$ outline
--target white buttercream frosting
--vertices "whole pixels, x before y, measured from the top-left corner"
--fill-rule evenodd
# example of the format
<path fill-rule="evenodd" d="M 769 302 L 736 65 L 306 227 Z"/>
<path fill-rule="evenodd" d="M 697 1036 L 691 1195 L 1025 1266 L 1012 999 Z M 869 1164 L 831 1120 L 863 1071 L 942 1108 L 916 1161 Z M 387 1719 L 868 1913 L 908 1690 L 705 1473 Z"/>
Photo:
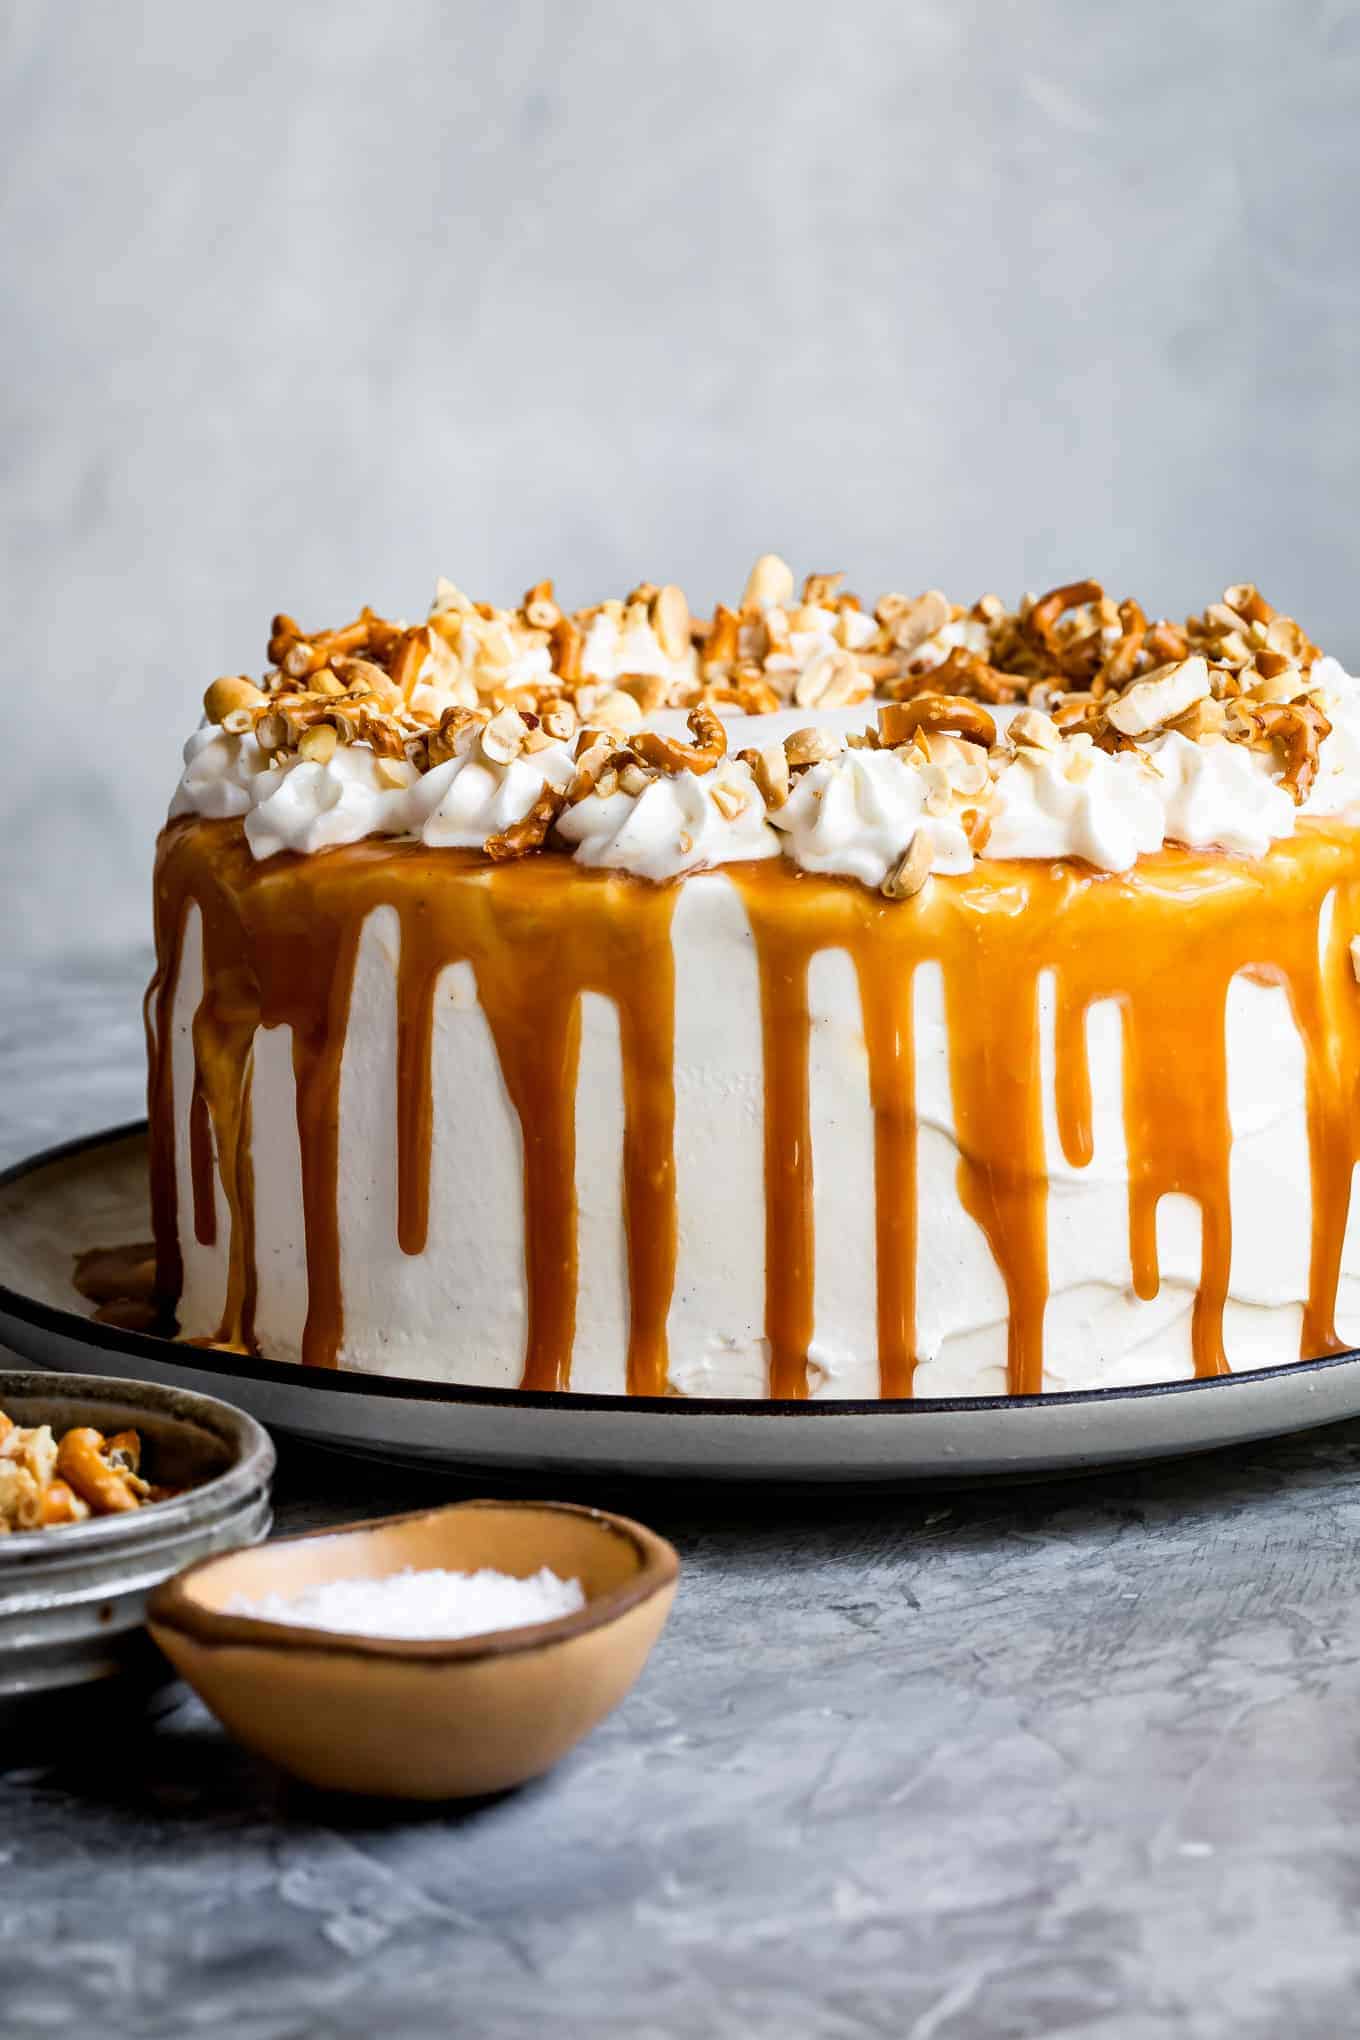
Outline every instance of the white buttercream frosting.
<path fill-rule="evenodd" d="M 1008 744 L 1013 706 L 992 710 L 998 731 L 987 792 L 954 784 L 914 749 L 852 748 L 793 775 L 787 801 L 768 812 L 736 751 L 782 744 L 794 731 L 815 727 L 843 740 L 873 724 L 870 704 L 828 710 L 791 707 L 758 717 L 720 706 L 730 753 L 716 774 L 665 774 L 638 790 L 587 796 L 558 817 L 553 838 L 584 864 L 629 870 L 653 879 L 781 852 L 802 868 L 881 886 L 912 842 L 927 831 L 934 873 L 966 872 L 975 857 L 1035 859 L 1077 858 L 1106 871 L 1124 871 L 1165 842 L 1259 858 L 1294 831 L 1299 815 L 1360 815 L 1360 683 L 1333 658 L 1319 658 L 1309 682 L 1331 723 L 1307 799 L 1295 805 L 1278 749 L 1162 728 L 1111 754 L 1078 735 Z M 433 847 L 477 848 L 524 817 L 544 789 L 567 792 L 576 773 L 573 746 L 557 741 L 502 762 L 487 756 L 472 728 L 454 757 L 400 786 L 364 743 L 343 744 L 324 762 L 261 748 L 254 736 L 207 723 L 190 737 L 169 816 L 241 817 L 254 856 L 322 850 L 371 836 L 413 836 Z M 470 611 L 458 617 L 468 641 L 468 667 L 441 639 L 427 660 L 416 693 L 427 716 L 445 706 L 467 706 L 471 661 L 508 655 L 508 678 L 542 680 L 550 668 L 544 644 L 495 636 L 500 625 Z M 591 615 L 582 664 L 605 684 L 626 672 L 693 677 L 693 654 L 669 660 L 642 607 L 611 604 Z M 804 607 L 790 643 L 800 665 L 873 622 L 854 610 Z M 986 631 L 978 620 L 960 616 L 913 655 L 931 662 Z M 685 711 L 661 709 L 644 718 L 646 726 L 686 740 Z M 955 744 L 977 773 L 980 750 Z M 968 810 L 980 805 L 989 813 L 986 828 Z"/>
<path fill-rule="evenodd" d="M 855 749 L 816 765 L 795 780 L 786 803 L 770 817 L 784 836 L 787 853 L 802 869 L 853 878 L 868 886 L 880 886 L 923 827 L 932 845 L 931 871 L 959 873 L 971 868 L 974 853 L 957 813 L 929 814 L 926 806 L 933 790 L 927 774 L 894 751 Z"/>
<path fill-rule="evenodd" d="M 653 780 L 636 796 L 619 789 L 607 795 L 593 794 L 566 810 L 557 821 L 557 835 L 574 846 L 575 859 L 584 865 L 625 870 L 658 882 L 696 870 L 779 855 L 779 840 L 767 821 L 763 802 L 746 765 L 731 758 L 710 774 L 681 773 Z"/>
<path fill-rule="evenodd" d="M 525 1333 L 523 1258 L 524 1138 L 470 964 L 456 964 L 441 978 L 432 1048 L 433 1096 L 442 1102 L 431 1156 L 430 1239 L 423 1255 L 406 1254 L 396 1238 L 397 1150 L 392 1134 L 393 1029 L 402 932 L 390 908 L 365 923 L 343 1049 L 337 1194 L 344 1302 L 343 1367 L 514 1390 L 522 1380 Z M 755 939 L 740 891 L 720 872 L 685 882 L 671 922 L 675 988 L 675 1165 L 680 1262 L 668 1326 L 671 1382 L 688 1393 L 757 1398 L 769 1394 L 765 1337 L 765 1132 L 760 1101 L 761 1005 Z M 1154 1304 L 1135 1299 L 1129 1261 L 1122 1018 L 1112 1000 L 1090 1010 L 1088 1036 L 1094 1158 L 1085 1168 L 1066 1163 L 1057 1130 L 1053 1040 L 1055 988 L 1040 980 L 1050 1297 L 1045 1319 L 1045 1391 L 1192 1377 L 1191 1313 L 1202 1261 L 1200 1212 L 1186 1196 L 1164 1197 L 1157 1217 L 1162 1289 Z M 1310 1270 L 1310 1175 L 1304 1051 L 1284 987 L 1236 978 L 1228 996 L 1226 1069 L 1232 1134 L 1233 1251 L 1224 1344 L 1234 1372 L 1296 1356 Z M 822 1397 L 878 1396 L 874 1107 L 863 1045 L 866 1021 L 857 975 L 844 951 L 825 950 L 809 966 L 809 1119 L 815 1211 L 813 1381 Z M 960 1202 L 957 1173 L 967 1145 L 956 1120 L 944 978 L 928 964 L 913 979 L 906 1069 L 916 1120 L 918 1395 L 994 1395 L 1006 1387 L 1008 1299 L 983 1231 Z M 572 1390 L 627 1392 L 630 1320 L 625 1228 L 619 1200 L 626 1135 L 619 1022 L 613 1002 L 589 993 L 583 998 L 573 1187 L 582 1216 Z M 309 1303 L 291 1031 L 262 1028 L 254 1052 L 252 1135 L 261 1259 L 256 1337 L 273 1360 L 297 1362 Z M 172 1014 L 175 1157 L 180 1214 L 192 1211 L 189 1126 L 195 1090 L 192 1021 L 203 995 L 199 915 L 191 911 Z M 182 1336 L 213 1338 L 222 1318 L 232 1236 L 224 1214 L 209 1245 L 183 1216 Z M 1360 1338 L 1360 1241 L 1352 1228 L 1344 1245 L 1337 1329 L 1350 1344 Z"/>
<path fill-rule="evenodd" d="M 252 804 L 252 789 L 256 779 L 269 770 L 269 761 L 251 733 L 235 737 L 216 725 L 205 724 L 191 734 L 183 749 L 184 768 L 169 807 L 169 819 L 193 813 L 213 820 L 246 815 Z"/>
<path fill-rule="evenodd" d="M 475 743 L 467 752 L 433 769 L 413 785 L 407 796 L 407 827 L 430 847 L 480 848 L 489 836 L 505 830 L 523 818 L 537 800 L 545 783 L 559 792 L 569 786 L 576 770 L 569 746 L 556 743 L 533 753 L 524 753 L 506 764 L 492 762 Z"/>
<path fill-rule="evenodd" d="M 252 807 L 245 820 L 245 834 L 253 855 L 259 860 L 283 851 L 314 853 L 371 837 L 406 833 L 409 790 L 389 787 L 379 778 L 379 761 L 369 749 L 355 746 L 338 749 L 326 764 L 302 760 L 258 774 L 251 783 Z"/>
<path fill-rule="evenodd" d="M 1323 657 L 1316 662 L 1311 675 L 1314 685 L 1324 693 L 1332 730 L 1321 746 L 1318 775 L 1302 811 L 1321 815 L 1344 814 L 1360 809 L 1360 679 L 1347 672 L 1335 658 Z"/>
<path fill-rule="evenodd" d="M 1019 749 L 1013 761 L 998 774 L 995 787 L 999 805 L 985 846 L 988 857 L 1030 859 L 1077 857 L 1104 871 L 1129 870 L 1139 855 L 1159 848 L 1165 838 L 1164 817 L 1156 779 L 1143 756 L 1137 753 L 1108 754 L 1069 738 L 1056 750 Z"/>
<path fill-rule="evenodd" d="M 1163 811 L 1165 839 L 1192 848 L 1217 848 L 1247 856 L 1263 856 L 1273 841 L 1292 835 L 1297 811 L 1293 799 L 1272 774 L 1266 755 L 1222 739 L 1196 742 L 1173 730 L 1149 743 L 1148 749 L 1157 777 L 1157 793 Z"/>

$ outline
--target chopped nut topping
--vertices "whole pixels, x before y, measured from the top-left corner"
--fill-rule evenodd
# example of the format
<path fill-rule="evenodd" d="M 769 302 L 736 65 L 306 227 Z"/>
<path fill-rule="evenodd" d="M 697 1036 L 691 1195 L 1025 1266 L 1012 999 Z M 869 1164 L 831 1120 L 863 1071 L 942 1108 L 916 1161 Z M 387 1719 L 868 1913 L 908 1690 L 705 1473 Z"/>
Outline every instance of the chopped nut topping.
<path fill-rule="evenodd" d="M 204 694 L 205 716 L 229 740 L 254 735 L 275 772 L 358 745 L 374 756 L 377 784 L 393 790 L 471 751 L 500 766 L 579 739 L 571 802 L 618 787 L 637 798 L 656 774 L 712 775 L 728 753 L 724 714 L 763 715 L 795 706 L 810 720 L 783 743 L 751 745 L 740 754 L 769 813 L 788 801 L 792 775 L 853 748 L 899 750 L 927 777 L 927 808 L 958 817 L 981 844 L 997 805 L 991 782 L 1017 759 L 1051 758 L 1072 779 L 1094 772 L 1100 752 L 1133 752 L 1155 770 L 1156 745 L 1167 730 L 1198 744 L 1231 742 L 1275 756 L 1279 781 L 1300 802 L 1314 783 L 1334 701 L 1314 670 L 1321 655 L 1303 630 L 1247 583 L 1235 584 L 1184 624 L 1153 618 L 1134 600 L 1114 601 L 1094 580 L 1071 581 L 1009 609 L 991 594 L 964 610 L 935 588 L 914 597 L 890 592 L 863 609 L 838 574 L 810 574 L 797 598 L 792 569 L 769 553 L 752 568 L 738 609 L 718 604 L 710 617 L 694 618 L 678 585 L 644 582 L 620 599 L 566 614 L 546 579 L 528 590 L 518 610 L 499 610 L 442 581 L 426 621 L 411 627 L 365 610 L 337 629 L 308 632 L 285 613 L 273 618 L 263 680 L 227 674 Z M 584 644 L 598 619 L 665 672 L 582 671 Z M 878 726 L 844 737 L 816 726 L 817 716 L 871 699 L 879 703 Z M 708 787 L 723 814 L 749 800 L 745 774 L 712 778 Z M 663 709 L 687 712 L 691 741 L 665 737 L 645 725 Z M 999 745 L 992 706 L 1017 708 Z"/>
<path fill-rule="evenodd" d="M 748 797 L 744 788 L 727 780 L 718 779 L 711 788 L 711 798 L 725 819 L 732 821 L 745 811 L 748 804 Z"/>
<path fill-rule="evenodd" d="M 1193 656 L 1173 665 L 1157 669 L 1145 679 L 1132 684 L 1108 705 L 1105 712 L 1110 725 L 1122 735 L 1136 738 L 1151 733 L 1208 696 L 1211 692 L 1207 664 L 1202 656 Z"/>
<path fill-rule="evenodd" d="M 745 613 L 774 606 L 782 607 L 790 601 L 794 593 L 795 581 L 791 568 L 778 555 L 766 554 L 757 560 L 748 577 L 742 600 L 742 608 Z"/>
<path fill-rule="evenodd" d="M 942 778 L 940 790 L 945 796 L 947 806 L 952 795 L 977 796 L 992 784 L 987 751 L 977 741 L 963 738 L 953 733 L 920 730 L 913 738 L 913 747 Z"/>
<path fill-rule="evenodd" d="M 402 699 L 401 689 L 394 685 L 384 667 L 367 658 L 340 654 L 332 662 L 335 676 L 350 693 L 356 695 L 370 695 L 385 705 L 394 705 Z"/>
<path fill-rule="evenodd" d="M 339 741 L 336 728 L 332 724 L 318 723 L 303 731 L 298 739 L 298 756 L 308 762 L 325 764 L 334 756 Z"/>
<path fill-rule="evenodd" d="M 409 739 L 404 747 L 405 756 L 418 772 L 431 770 L 450 761 L 472 742 L 474 732 L 483 727 L 487 718 L 476 710 L 455 706 L 446 710 L 435 727 L 424 734 Z"/>
<path fill-rule="evenodd" d="M 892 901 L 913 897 L 922 891 L 930 875 L 934 845 L 929 827 L 917 828 L 907 847 L 882 882 L 880 889 L 882 895 Z"/>
<path fill-rule="evenodd" d="M 890 645 L 900 654 L 910 656 L 951 621 L 951 610 L 947 599 L 940 590 L 930 590 L 914 600 L 898 595 L 886 595 L 876 606 L 875 615 L 887 634 Z"/>
<path fill-rule="evenodd" d="M 662 676 L 647 674 L 622 674 L 619 679 L 619 689 L 634 698 L 642 715 L 651 714 L 669 705 L 670 695 L 670 683 Z"/>
<path fill-rule="evenodd" d="M 1032 709 L 1027 708 L 1017 711 L 1007 726 L 1006 735 L 1014 747 L 1045 753 L 1060 749 L 1063 741 L 1061 733 L 1052 718 Z"/>
<path fill-rule="evenodd" d="M 575 805 L 593 793 L 606 770 L 610 768 L 617 749 L 616 739 L 608 735 L 589 730 L 582 732 L 576 759 L 576 772 L 568 796 L 570 805 Z"/>
<path fill-rule="evenodd" d="M 690 649 L 690 616 L 687 602 L 682 590 L 674 584 L 668 584 L 656 592 L 651 604 L 651 624 L 662 650 L 668 658 L 679 659 Z"/>
<path fill-rule="evenodd" d="M 772 744 L 767 746 L 743 750 L 738 755 L 740 761 L 748 765 L 767 810 L 776 811 L 787 802 L 790 788 L 790 771 L 789 760 L 784 745 Z"/>
<path fill-rule="evenodd" d="M 814 658 L 795 683 L 794 702 L 798 707 L 829 709 L 847 705 L 868 695 L 870 687 L 861 677 L 854 658 L 845 651 L 826 651 Z"/>
<path fill-rule="evenodd" d="M 1227 714 L 1224 704 L 1211 696 L 1200 700 L 1184 713 L 1170 721 L 1167 726 L 1192 741 L 1201 742 L 1221 736 L 1225 729 Z"/>
<path fill-rule="evenodd" d="M 837 733 L 823 729 L 809 727 L 792 732 L 785 740 L 783 747 L 788 765 L 795 768 L 810 766 L 839 757 L 846 747 L 843 740 Z"/>
<path fill-rule="evenodd" d="M 547 735 L 557 741 L 568 741 L 575 733 L 578 725 L 576 712 L 571 703 L 559 700 L 545 710 L 542 717 L 542 726 Z"/>
<path fill-rule="evenodd" d="M 481 734 L 481 747 L 488 760 L 498 765 L 508 765 L 518 756 L 529 733 L 528 726 L 517 710 L 508 707 L 499 711 L 484 727 Z"/>
<path fill-rule="evenodd" d="M 244 710 L 253 711 L 264 706 L 268 697 L 245 676 L 225 676 L 214 681 L 207 689 L 204 698 L 204 710 L 208 720 L 216 725 L 224 724 L 228 715 Z"/>
<path fill-rule="evenodd" d="M 613 730 L 622 731 L 639 728 L 643 720 L 643 710 L 636 698 L 621 687 L 607 692 L 596 701 L 592 710 L 591 720 Z"/>

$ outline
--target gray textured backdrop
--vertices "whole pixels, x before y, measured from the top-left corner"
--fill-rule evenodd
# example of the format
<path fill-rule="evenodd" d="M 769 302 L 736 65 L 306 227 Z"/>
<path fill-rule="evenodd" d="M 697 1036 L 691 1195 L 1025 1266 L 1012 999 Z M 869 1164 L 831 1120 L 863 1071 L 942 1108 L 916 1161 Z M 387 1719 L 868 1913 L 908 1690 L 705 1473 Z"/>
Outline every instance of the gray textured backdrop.
<path fill-rule="evenodd" d="M 548 572 L 577 600 L 672 576 L 703 601 L 733 588 L 753 552 L 775 545 L 804 567 L 850 567 L 857 585 L 1006 592 L 1089 571 L 1175 611 L 1236 578 L 1255 577 L 1342 655 L 1360 653 L 1352 587 L 1360 426 L 1354 403 L 1360 19 L 1353 4 L 913 0 L 552 4 L 235 0 L 233 5 L 12 1 L 3 11 L 3 477 L 7 724 L 2 851 L 19 947 L 145 938 L 150 846 L 203 685 L 218 672 L 258 666 L 272 609 L 333 621 L 363 600 L 418 614 L 438 570 L 500 599 Z"/>

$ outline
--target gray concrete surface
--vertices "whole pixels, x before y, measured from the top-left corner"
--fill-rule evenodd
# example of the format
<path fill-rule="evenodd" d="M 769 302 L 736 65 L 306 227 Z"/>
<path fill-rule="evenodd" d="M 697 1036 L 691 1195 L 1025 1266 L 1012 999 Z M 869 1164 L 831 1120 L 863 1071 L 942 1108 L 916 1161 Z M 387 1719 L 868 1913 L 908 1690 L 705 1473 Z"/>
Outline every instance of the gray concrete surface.
<path fill-rule="evenodd" d="M 868 588 L 1020 591 L 1089 572 L 1174 614 L 1253 577 L 1341 657 L 1360 658 L 1353 591 L 1360 418 L 1354 399 L 1360 16 L 1340 0 L 911 0 L 691 0 L 669 8 L 617 0 L 237 0 L 228 8 L 193 0 L 12 0 L 0 19 L 0 279 L 0 588 L 8 656 L 0 859 L 25 868 L 8 916 L 10 943 L 58 953 L 72 933 L 116 947 L 144 937 L 151 843 L 206 681 L 259 664 L 272 611 L 331 622 L 363 600 L 417 615 L 440 571 L 503 601 L 550 572 L 573 601 L 674 576 L 703 603 L 738 589 L 749 558 L 770 545 Z"/>
<path fill-rule="evenodd" d="M 236 1751 L 178 1686 L 147 1719 L 121 1720 L 103 1698 L 73 1718 L 0 1725 L 0 2030 L 11 2040 L 79 2030 L 138 2040 L 462 2035 L 531 2040 L 543 2033 L 653 2040 L 1330 2040 L 1353 2031 L 1360 1974 L 1360 1600 L 1356 1587 L 1360 1423 L 1288 1442 L 1060 1485 L 917 1497 L 706 1498 L 658 1490 L 627 1501 L 679 1543 L 685 1567 L 675 1615 L 637 1691 L 602 1729 L 544 1783 L 486 1805 L 412 1815 L 306 1796 Z M 144 960 L 136 956 L 0 976 L 0 1161 L 134 1112 L 141 1078 L 133 1016 Z M 464 1490 L 296 1450 L 283 1457 L 280 1527 L 341 1521 Z"/>

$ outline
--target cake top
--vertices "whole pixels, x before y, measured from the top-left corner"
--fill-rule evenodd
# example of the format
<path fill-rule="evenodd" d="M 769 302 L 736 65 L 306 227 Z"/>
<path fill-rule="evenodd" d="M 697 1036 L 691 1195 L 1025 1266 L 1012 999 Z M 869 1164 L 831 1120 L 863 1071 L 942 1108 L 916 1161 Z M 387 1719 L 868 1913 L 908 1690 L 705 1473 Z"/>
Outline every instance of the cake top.
<path fill-rule="evenodd" d="M 989 594 L 965 609 L 935 590 L 862 604 L 837 574 L 810 574 L 798 590 L 790 567 L 768 554 L 753 567 L 739 605 L 697 619 L 678 586 L 643 584 L 623 599 L 568 613 L 543 581 L 513 610 L 496 610 L 441 580 L 426 622 L 410 627 L 365 610 L 349 625 L 310 634 L 284 614 L 274 619 L 264 677 L 223 676 L 206 689 L 204 726 L 191 738 L 171 814 L 242 815 L 254 855 L 321 850 L 376 834 L 481 850 L 495 862 L 546 850 L 659 879 L 706 867 L 784 853 L 804 868 L 854 877 L 896 899 L 917 892 L 932 872 L 967 871 L 977 857 L 1076 857 L 1121 871 L 1167 840 L 1259 856 L 1294 828 L 1298 810 L 1335 814 L 1360 801 L 1360 693 L 1348 674 L 1246 583 L 1180 625 L 1109 598 L 1095 581 L 1069 583 L 1011 609 Z"/>

